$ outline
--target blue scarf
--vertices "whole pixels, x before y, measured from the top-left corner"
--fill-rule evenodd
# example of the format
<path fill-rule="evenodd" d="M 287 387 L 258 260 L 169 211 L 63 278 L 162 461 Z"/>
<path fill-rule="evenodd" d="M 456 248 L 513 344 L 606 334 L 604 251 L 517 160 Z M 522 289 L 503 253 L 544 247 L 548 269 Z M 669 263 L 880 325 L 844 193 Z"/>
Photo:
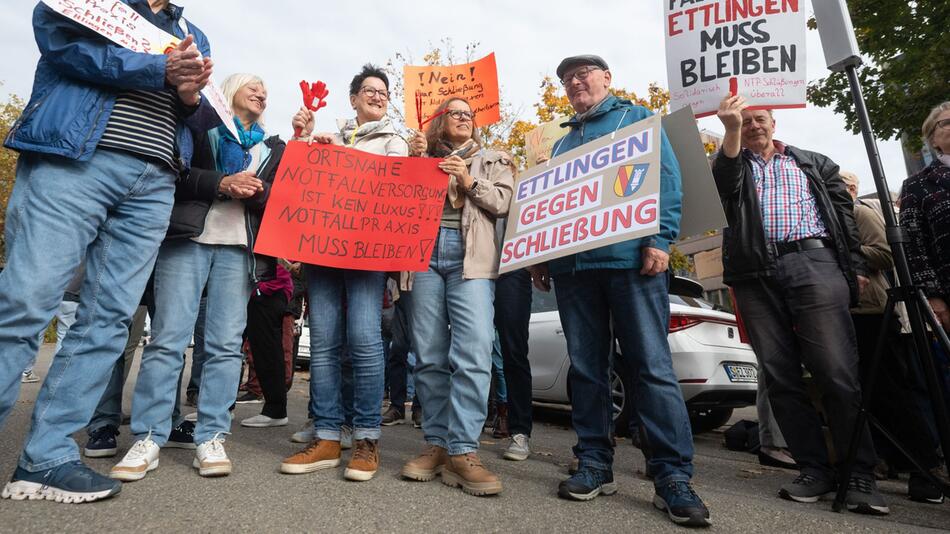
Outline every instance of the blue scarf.
<path fill-rule="evenodd" d="M 219 171 L 227 175 L 239 173 L 246 170 L 251 162 L 250 149 L 264 139 L 265 131 L 256 123 L 252 124 L 249 131 L 244 129 L 239 119 L 235 118 L 234 122 L 240 139 L 235 139 L 233 135 L 224 125 L 219 126 L 219 137 L 216 163 Z"/>

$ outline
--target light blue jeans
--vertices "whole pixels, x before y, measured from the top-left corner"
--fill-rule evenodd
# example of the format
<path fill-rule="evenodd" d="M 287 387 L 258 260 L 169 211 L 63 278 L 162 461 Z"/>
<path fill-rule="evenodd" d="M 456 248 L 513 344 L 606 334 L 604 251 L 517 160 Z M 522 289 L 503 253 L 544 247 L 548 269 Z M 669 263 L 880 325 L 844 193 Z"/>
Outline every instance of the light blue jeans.
<path fill-rule="evenodd" d="M 69 329 L 75 321 L 76 312 L 79 302 L 68 300 L 63 300 L 58 307 L 55 315 L 56 321 L 56 342 L 54 352 L 58 352 L 62 345 L 62 342 Z M 23 371 L 24 375 L 35 368 L 36 354 L 34 357 Z M 41 346 L 45 338 L 46 331 L 45 329 L 38 335 L 38 342 Z"/>
<path fill-rule="evenodd" d="M 162 244 L 155 267 L 154 282 L 155 315 L 152 319 L 152 340 L 143 352 L 132 404 L 131 430 L 136 439 L 143 439 L 150 433 L 153 441 L 160 446 L 166 444 L 172 425 L 172 416 L 180 386 L 180 374 L 184 364 L 183 354 L 192 336 L 203 291 L 207 289 L 207 305 L 204 346 L 206 356 L 199 386 L 198 415 L 193 442 L 200 444 L 212 439 L 217 433 L 229 433 L 231 423 L 229 409 L 235 400 L 240 377 L 242 358 L 241 347 L 251 289 L 248 253 L 244 247 L 236 246 L 199 244 L 190 240 L 176 240 Z"/>
<path fill-rule="evenodd" d="M 343 362 L 345 349 L 352 364 L 352 420 L 354 440 L 369 439 L 375 440 L 380 438 L 381 408 L 384 389 L 385 367 L 381 326 L 382 304 L 386 273 L 359 271 L 307 265 L 305 269 L 308 287 L 311 349 L 311 402 L 314 413 L 314 428 L 318 439 L 340 441 L 340 428 L 344 423 L 348 406 L 344 406 Z"/>
<path fill-rule="evenodd" d="M 129 323 L 145 287 L 161 241 L 167 229 L 174 194 L 175 174 L 170 168 L 117 151 L 99 150 L 86 162 L 29 153 L 20 154 L 16 183 L 8 206 L 6 227 L 7 265 L 0 275 L 0 427 L 9 413 L 19 393 L 21 373 L 38 349 L 38 337 L 60 305 L 65 288 L 85 254 L 88 264 L 75 321 L 54 358 L 37 398 L 30 429 L 19 465 L 28 471 L 40 471 L 80 459 L 78 446 L 70 436 L 87 425 L 127 341 Z"/>
<path fill-rule="evenodd" d="M 494 282 L 489 279 L 462 279 L 464 247 L 459 230 L 441 228 L 428 271 L 415 274 L 409 308 L 413 348 L 417 351 L 414 372 L 415 387 L 423 409 L 423 429 L 426 442 L 445 448 L 451 456 L 478 450 L 480 433 L 487 414 L 487 403 L 491 381 L 492 343 L 495 335 L 493 298 Z"/>

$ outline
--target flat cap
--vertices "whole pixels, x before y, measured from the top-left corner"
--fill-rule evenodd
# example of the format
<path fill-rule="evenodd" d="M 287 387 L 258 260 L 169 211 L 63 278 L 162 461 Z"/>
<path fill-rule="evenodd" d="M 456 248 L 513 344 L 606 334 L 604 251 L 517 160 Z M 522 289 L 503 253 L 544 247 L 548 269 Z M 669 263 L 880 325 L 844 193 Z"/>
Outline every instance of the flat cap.
<path fill-rule="evenodd" d="M 599 56 L 590 54 L 585 55 L 572 56 L 566 58 L 561 61 L 556 70 L 557 77 L 563 80 L 564 74 L 574 68 L 587 65 L 595 66 L 607 71 L 609 68 L 604 59 Z"/>

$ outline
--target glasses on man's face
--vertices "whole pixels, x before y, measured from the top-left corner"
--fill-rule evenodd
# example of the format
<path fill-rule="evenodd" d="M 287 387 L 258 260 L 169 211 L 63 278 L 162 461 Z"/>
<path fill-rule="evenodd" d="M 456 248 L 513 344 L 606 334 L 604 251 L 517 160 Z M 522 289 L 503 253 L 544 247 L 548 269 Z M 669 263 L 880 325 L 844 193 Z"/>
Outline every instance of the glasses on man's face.
<path fill-rule="evenodd" d="M 576 78 L 577 80 L 582 82 L 587 79 L 590 73 L 597 70 L 603 70 L 598 67 L 589 66 L 579 69 L 571 74 L 566 75 L 565 77 L 560 80 L 561 85 L 566 87 Z"/>
<path fill-rule="evenodd" d="M 461 110 L 451 110 L 446 112 L 447 115 L 458 121 L 472 121 L 474 117 L 473 113 L 469 111 Z"/>
<path fill-rule="evenodd" d="M 368 98 L 373 98 L 377 96 L 381 99 L 388 101 L 390 97 L 389 91 L 384 89 L 378 89 L 367 86 L 363 86 L 359 92 Z"/>

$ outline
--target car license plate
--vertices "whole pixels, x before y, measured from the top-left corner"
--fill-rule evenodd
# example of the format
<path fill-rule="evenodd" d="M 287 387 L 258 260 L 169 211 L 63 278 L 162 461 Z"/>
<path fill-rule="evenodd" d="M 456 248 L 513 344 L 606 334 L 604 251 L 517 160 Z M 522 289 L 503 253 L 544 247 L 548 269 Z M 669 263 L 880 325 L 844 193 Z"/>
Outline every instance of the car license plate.
<path fill-rule="evenodd" d="M 757 370 L 754 366 L 738 364 L 724 364 L 725 370 L 731 382 L 741 382 L 745 383 L 749 382 L 753 383 L 757 382 Z"/>

